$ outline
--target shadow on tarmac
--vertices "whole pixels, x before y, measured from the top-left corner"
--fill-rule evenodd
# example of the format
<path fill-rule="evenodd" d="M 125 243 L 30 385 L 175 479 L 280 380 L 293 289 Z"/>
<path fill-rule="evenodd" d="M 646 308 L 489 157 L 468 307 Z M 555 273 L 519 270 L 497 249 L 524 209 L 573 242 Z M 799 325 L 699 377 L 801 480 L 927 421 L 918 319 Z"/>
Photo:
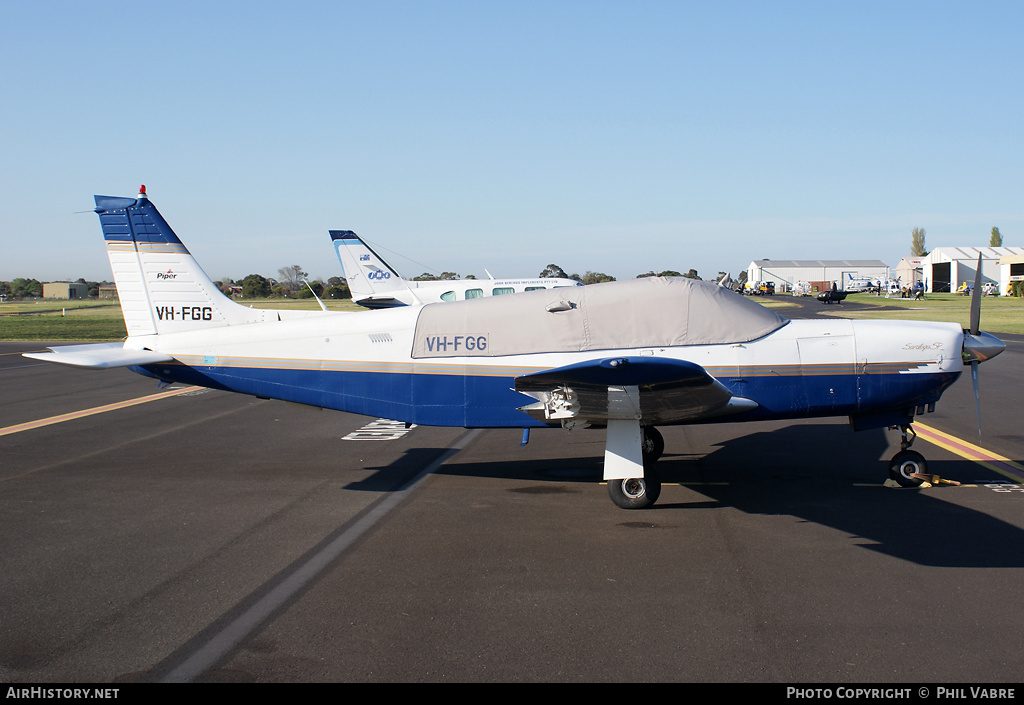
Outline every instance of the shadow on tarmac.
<path fill-rule="evenodd" d="M 788 515 L 838 530 L 862 540 L 864 548 L 917 564 L 936 567 L 1024 567 L 1024 552 L 1010 548 L 1024 546 L 1024 530 L 953 501 L 958 491 L 985 492 L 989 489 L 948 486 L 919 490 L 886 488 L 887 460 L 892 451 L 884 429 L 854 433 L 842 425 L 813 423 L 754 433 L 714 444 L 707 453 L 673 453 L 672 443 L 656 466 L 663 482 L 683 484 L 706 497 L 706 501 L 679 503 L 660 502 L 651 509 L 635 513 L 635 519 L 664 518 L 665 512 L 702 511 L 731 507 L 752 515 Z M 458 456 L 436 471 L 444 475 L 534 481 L 534 486 L 511 488 L 510 492 L 542 494 L 584 492 L 584 485 L 601 481 L 603 457 L 572 457 L 459 463 Z M 994 481 L 993 474 L 966 460 L 929 461 L 929 473 L 968 484 Z M 391 478 L 389 482 L 367 480 L 364 489 L 394 486 L 394 472 L 406 471 L 439 454 L 439 449 L 418 449 L 409 451 L 398 463 L 378 469 L 378 473 Z"/>

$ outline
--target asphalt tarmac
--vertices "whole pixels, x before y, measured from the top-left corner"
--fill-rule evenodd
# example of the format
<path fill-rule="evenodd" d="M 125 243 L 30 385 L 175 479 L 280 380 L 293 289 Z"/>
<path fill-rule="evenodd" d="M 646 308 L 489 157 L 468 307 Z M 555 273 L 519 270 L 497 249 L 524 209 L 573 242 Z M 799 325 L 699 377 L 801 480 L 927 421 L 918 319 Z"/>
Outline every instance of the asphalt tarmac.
<path fill-rule="evenodd" d="M 896 431 L 852 432 L 844 419 L 665 428 L 666 453 L 658 465 L 666 484 L 656 508 L 635 513 L 615 508 L 600 481 L 603 432 L 536 430 L 524 447 L 518 430 L 408 429 L 364 417 L 194 388 L 157 389 L 154 381 L 123 370 L 96 372 L 62 368 L 20 357 L 41 344 L 0 344 L 0 682 L 490 682 L 1015 683 L 1024 671 L 1024 640 L 1015 607 L 1024 586 L 1024 487 L 1013 473 L 1024 464 L 1024 433 L 1018 420 L 1024 340 L 1008 335 L 1008 351 L 981 367 L 984 436 L 979 440 L 969 374 L 964 374 L 923 423 L 994 452 L 1002 461 L 972 461 L 919 437 L 914 447 L 928 458 L 930 472 L 962 484 L 911 490 L 884 488 L 887 460 L 899 447 Z"/>

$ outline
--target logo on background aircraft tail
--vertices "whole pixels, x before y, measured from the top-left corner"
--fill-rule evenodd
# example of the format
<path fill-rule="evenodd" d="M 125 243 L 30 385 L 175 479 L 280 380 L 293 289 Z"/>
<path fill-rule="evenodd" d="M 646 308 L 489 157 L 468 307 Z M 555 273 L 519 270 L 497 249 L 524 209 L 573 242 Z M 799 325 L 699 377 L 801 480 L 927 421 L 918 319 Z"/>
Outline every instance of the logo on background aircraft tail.
<path fill-rule="evenodd" d="M 353 301 L 369 307 L 398 306 L 420 302 L 407 282 L 354 232 L 347 230 L 330 230 L 330 235 L 344 273 Z"/>
<path fill-rule="evenodd" d="M 148 198 L 143 185 L 137 198 L 102 196 L 94 197 L 121 306 L 129 336 L 162 334 L 256 322 L 263 319 L 262 311 L 244 307 L 228 299 L 208 277 Z"/>

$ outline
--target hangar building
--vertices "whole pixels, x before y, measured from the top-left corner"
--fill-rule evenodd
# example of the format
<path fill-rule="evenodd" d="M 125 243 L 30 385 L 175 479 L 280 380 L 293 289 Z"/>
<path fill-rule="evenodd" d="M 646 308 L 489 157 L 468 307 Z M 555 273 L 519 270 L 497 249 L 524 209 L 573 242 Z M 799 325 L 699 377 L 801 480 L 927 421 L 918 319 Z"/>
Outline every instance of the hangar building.
<path fill-rule="evenodd" d="M 1000 258 L 1024 254 L 1024 247 L 941 247 L 933 250 L 922 260 L 922 274 L 927 290 L 931 292 L 946 292 L 955 291 L 964 281 L 973 286 L 979 254 L 982 258 L 982 283 L 1001 283 Z M 1006 291 L 1001 285 L 1000 292 Z"/>
<path fill-rule="evenodd" d="M 1002 294 L 1008 295 L 1012 284 L 1017 282 L 1024 281 L 1024 254 L 1017 254 L 1015 255 L 1005 255 L 1000 258 L 1000 282 L 999 289 Z"/>
<path fill-rule="evenodd" d="M 871 277 L 884 280 L 890 277 L 890 268 L 881 260 L 778 260 L 762 259 L 752 261 L 747 270 L 748 282 L 774 282 L 777 290 L 788 291 L 796 282 L 808 282 L 820 290 L 831 288 L 834 282 L 840 289 L 849 275 L 855 278 Z"/>
<path fill-rule="evenodd" d="M 43 298 L 64 299 L 78 299 L 87 298 L 89 289 L 88 284 L 79 282 L 48 282 L 43 284 Z"/>
<path fill-rule="evenodd" d="M 897 279 L 902 286 L 912 286 L 923 280 L 923 258 L 920 257 L 902 258 L 893 273 L 893 278 Z"/>

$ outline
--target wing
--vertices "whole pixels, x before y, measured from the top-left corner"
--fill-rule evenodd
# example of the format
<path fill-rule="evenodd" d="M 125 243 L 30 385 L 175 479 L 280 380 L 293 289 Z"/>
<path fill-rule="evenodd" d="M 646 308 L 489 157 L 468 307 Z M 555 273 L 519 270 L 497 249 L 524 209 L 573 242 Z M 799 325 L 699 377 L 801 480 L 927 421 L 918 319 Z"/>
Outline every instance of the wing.
<path fill-rule="evenodd" d="M 545 421 L 583 421 L 601 424 L 610 419 L 639 419 L 643 426 L 687 422 L 737 413 L 756 408 L 756 402 L 734 395 L 702 367 L 692 362 L 659 357 L 616 357 L 588 361 L 519 377 L 515 381 L 515 390 L 539 400 L 520 409 L 533 417 Z"/>
<path fill-rule="evenodd" d="M 23 353 L 24 357 L 82 368 L 101 369 L 150 364 L 171 361 L 173 358 L 165 354 L 147 350 L 125 349 L 122 343 L 103 343 L 69 346 L 49 347 L 50 353 Z"/>

